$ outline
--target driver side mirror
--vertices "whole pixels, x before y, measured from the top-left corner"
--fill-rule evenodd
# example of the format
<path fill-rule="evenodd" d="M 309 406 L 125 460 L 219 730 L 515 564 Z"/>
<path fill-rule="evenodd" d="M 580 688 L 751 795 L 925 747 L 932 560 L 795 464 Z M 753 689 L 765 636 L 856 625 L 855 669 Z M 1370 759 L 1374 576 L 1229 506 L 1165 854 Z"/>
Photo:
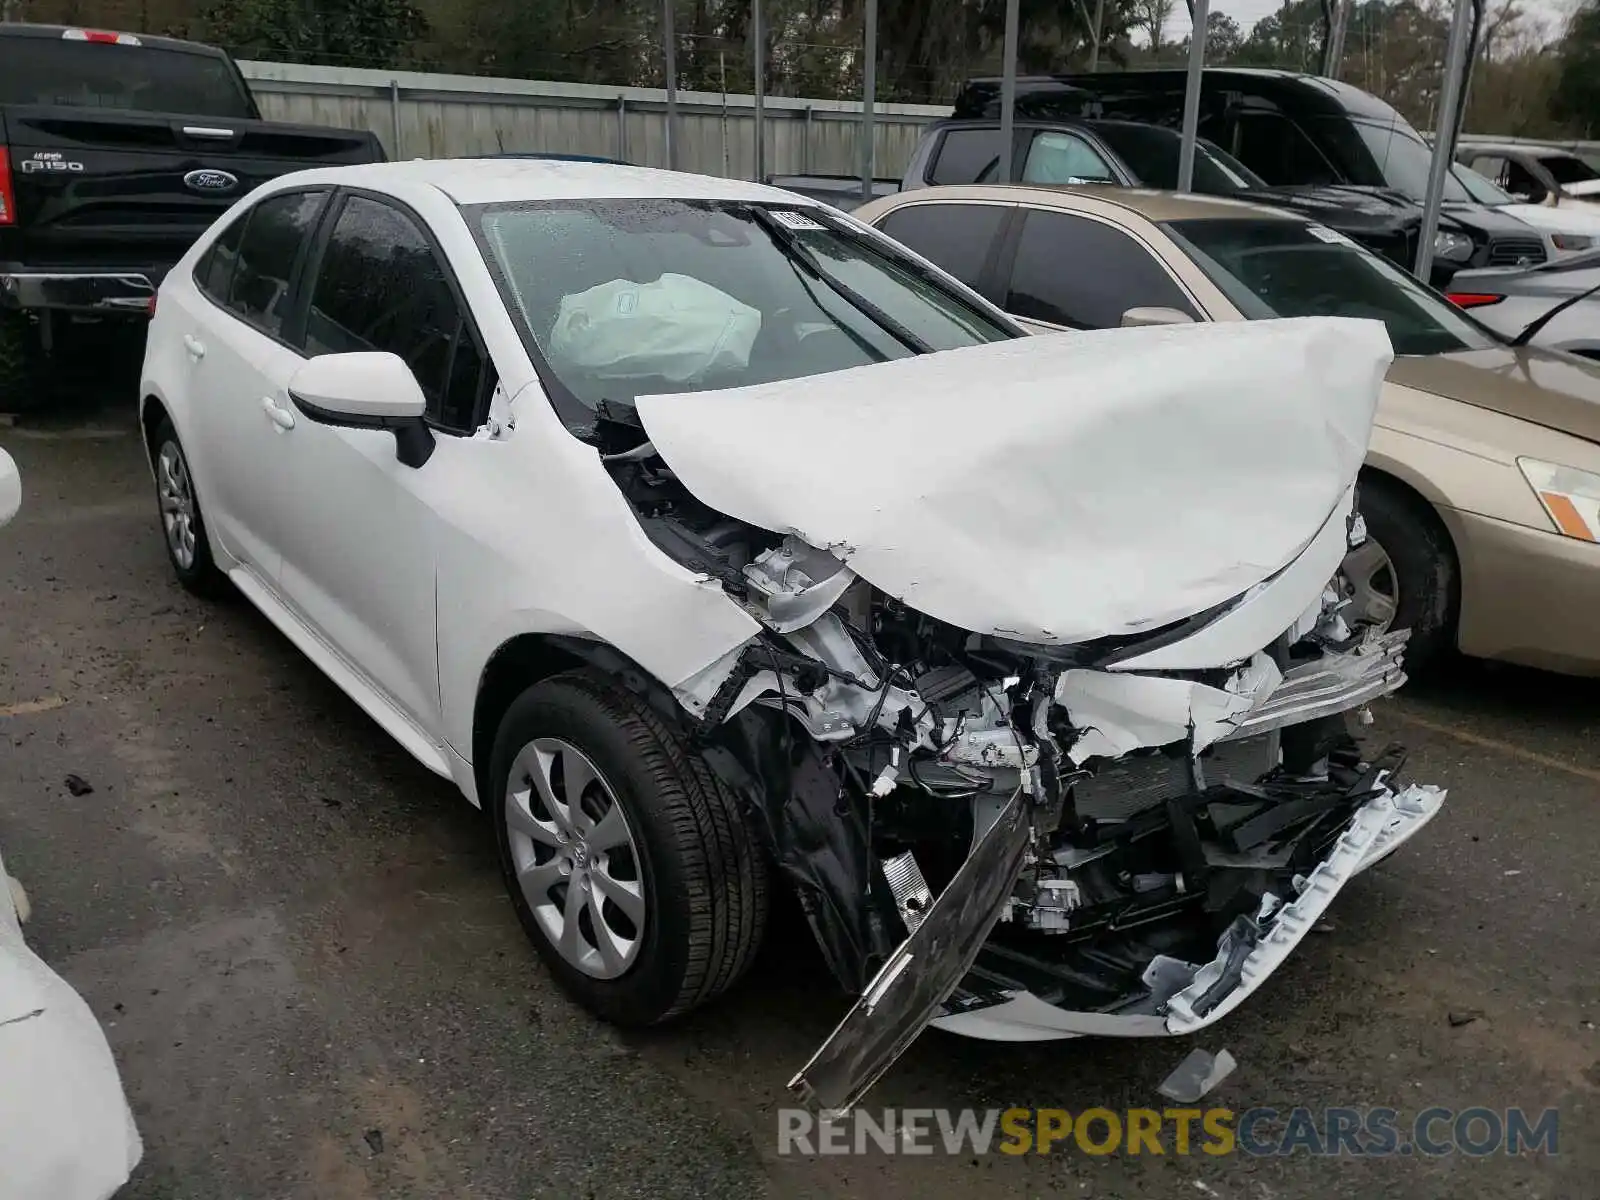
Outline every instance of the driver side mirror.
<path fill-rule="evenodd" d="M 287 390 L 297 409 L 310 420 L 335 427 L 392 431 L 395 435 L 397 458 L 403 464 L 418 469 L 430 459 L 436 442 L 424 418 L 426 399 L 411 369 L 397 355 L 387 352 L 351 352 L 323 355 L 310 359 L 294 373 Z"/>
<path fill-rule="evenodd" d="M 21 492 L 20 475 L 14 461 L 4 450 L 0 448 L 0 526 L 7 524 L 18 512 L 21 502 Z"/>
<path fill-rule="evenodd" d="M 1159 306 L 1132 307 L 1123 313 L 1120 324 L 1125 328 L 1186 324 L 1194 323 L 1194 318 L 1188 314 L 1175 308 Z"/>

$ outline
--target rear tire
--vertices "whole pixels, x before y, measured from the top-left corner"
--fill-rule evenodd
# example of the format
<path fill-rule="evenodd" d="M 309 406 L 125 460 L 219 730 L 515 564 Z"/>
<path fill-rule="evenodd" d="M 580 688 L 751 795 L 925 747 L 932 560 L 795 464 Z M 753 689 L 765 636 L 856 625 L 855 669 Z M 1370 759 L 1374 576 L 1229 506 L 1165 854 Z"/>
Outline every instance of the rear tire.
<path fill-rule="evenodd" d="M 1411 629 L 1404 662 L 1409 674 L 1419 675 L 1438 663 L 1453 646 L 1459 609 L 1459 584 L 1456 557 L 1448 534 L 1428 507 L 1395 484 L 1380 478 L 1363 478 L 1358 485 L 1358 508 L 1366 523 L 1370 547 L 1358 547 L 1345 558 L 1345 569 L 1355 589 L 1354 617 L 1361 618 L 1367 605 L 1376 604 L 1379 626 Z"/>
<path fill-rule="evenodd" d="M 154 466 L 159 514 L 164 543 L 172 569 L 183 587 L 196 595 L 211 597 L 221 592 L 225 577 L 214 562 L 198 496 L 183 448 L 169 417 L 162 417 L 151 440 L 151 460 Z"/>
<path fill-rule="evenodd" d="M 494 745 L 485 806 L 491 815 L 505 883 L 526 933 L 563 988 L 594 1013 L 621 1026 L 648 1026 L 672 1019 L 719 996 L 745 972 L 759 947 L 768 909 L 768 871 L 744 824 L 737 800 L 686 743 L 645 701 L 590 668 L 550 677 L 525 691 L 507 710 Z"/>
<path fill-rule="evenodd" d="M 0 308 L 0 412 L 19 414 L 36 411 L 44 406 L 48 399 L 48 377 L 45 367 L 46 358 L 36 322 L 29 314 L 21 310 Z"/>

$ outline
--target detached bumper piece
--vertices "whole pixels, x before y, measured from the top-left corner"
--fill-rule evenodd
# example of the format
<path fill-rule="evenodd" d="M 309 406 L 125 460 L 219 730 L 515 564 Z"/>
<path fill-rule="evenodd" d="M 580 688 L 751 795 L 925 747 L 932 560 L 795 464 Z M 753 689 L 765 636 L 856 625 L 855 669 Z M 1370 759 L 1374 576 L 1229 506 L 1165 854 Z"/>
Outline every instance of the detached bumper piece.
<path fill-rule="evenodd" d="M 1371 634 L 1348 652 L 1328 654 L 1312 662 L 1285 670 L 1283 680 L 1266 702 L 1251 711 L 1224 740 L 1242 738 L 1346 712 L 1397 690 L 1407 681 L 1401 660 L 1411 631 L 1399 630 L 1384 634 Z"/>

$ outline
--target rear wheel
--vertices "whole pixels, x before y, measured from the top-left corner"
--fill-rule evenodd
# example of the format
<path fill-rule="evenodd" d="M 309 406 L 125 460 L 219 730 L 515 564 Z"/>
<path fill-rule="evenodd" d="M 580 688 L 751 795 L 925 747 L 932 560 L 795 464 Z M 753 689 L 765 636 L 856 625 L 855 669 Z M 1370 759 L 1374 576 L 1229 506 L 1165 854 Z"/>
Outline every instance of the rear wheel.
<path fill-rule="evenodd" d="M 36 322 L 27 312 L 0 307 L 0 412 L 23 413 L 34 411 L 43 406 L 47 399 L 47 376 L 44 351 Z"/>
<path fill-rule="evenodd" d="M 738 979 L 756 954 L 767 916 L 767 872 L 740 815 L 736 800 L 683 740 L 647 703 L 594 670 L 579 670 L 547 679 L 524 692 L 507 711 L 494 746 L 486 804 L 493 818 L 503 874 L 517 914 L 536 949 L 564 988 L 595 1013 L 618 1024 L 638 1026 L 669 1020 L 718 996 Z"/>
<path fill-rule="evenodd" d="M 1408 628 L 1411 632 L 1404 659 L 1409 673 L 1420 673 L 1438 661 L 1453 643 L 1459 604 L 1459 590 L 1456 558 L 1448 535 L 1432 512 L 1404 490 L 1384 480 L 1363 478 L 1358 489 L 1358 506 L 1367 527 L 1368 541 L 1349 552 L 1341 568 L 1352 590 L 1351 617 L 1382 628 Z"/>
<path fill-rule="evenodd" d="M 224 578 L 214 562 L 198 497 L 184 451 L 170 419 L 163 417 L 156 428 L 151 445 L 161 526 L 169 561 L 181 584 L 196 595 L 216 595 Z"/>

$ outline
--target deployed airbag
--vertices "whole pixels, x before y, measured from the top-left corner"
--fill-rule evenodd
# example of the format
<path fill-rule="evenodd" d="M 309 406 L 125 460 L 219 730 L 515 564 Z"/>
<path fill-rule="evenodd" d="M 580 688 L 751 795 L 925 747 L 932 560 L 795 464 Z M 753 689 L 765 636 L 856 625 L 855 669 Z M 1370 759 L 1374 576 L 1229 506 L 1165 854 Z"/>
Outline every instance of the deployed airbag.
<path fill-rule="evenodd" d="M 1292 561 L 1321 529 L 1352 484 L 1361 465 L 1391 348 L 1385 326 L 1367 319 L 1307 318 L 1098 331 L 1018 339 L 740 389 L 638 397 L 638 412 L 655 447 L 691 493 L 717 511 L 831 551 L 882 591 L 960 628 L 1038 643 L 1070 643 L 1157 627 L 1232 599 Z M 1318 578 L 1303 603 L 1311 603 L 1326 581 Z"/>
<path fill-rule="evenodd" d="M 596 375 L 618 379 L 660 377 L 679 383 L 696 381 L 716 369 L 744 369 L 761 325 L 761 314 L 720 289 L 689 276 L 667 272 L 652 283 L 641 284 L 621 278 L 563 297 L 550 337 L 549 355 L 557 362 Z"/>

